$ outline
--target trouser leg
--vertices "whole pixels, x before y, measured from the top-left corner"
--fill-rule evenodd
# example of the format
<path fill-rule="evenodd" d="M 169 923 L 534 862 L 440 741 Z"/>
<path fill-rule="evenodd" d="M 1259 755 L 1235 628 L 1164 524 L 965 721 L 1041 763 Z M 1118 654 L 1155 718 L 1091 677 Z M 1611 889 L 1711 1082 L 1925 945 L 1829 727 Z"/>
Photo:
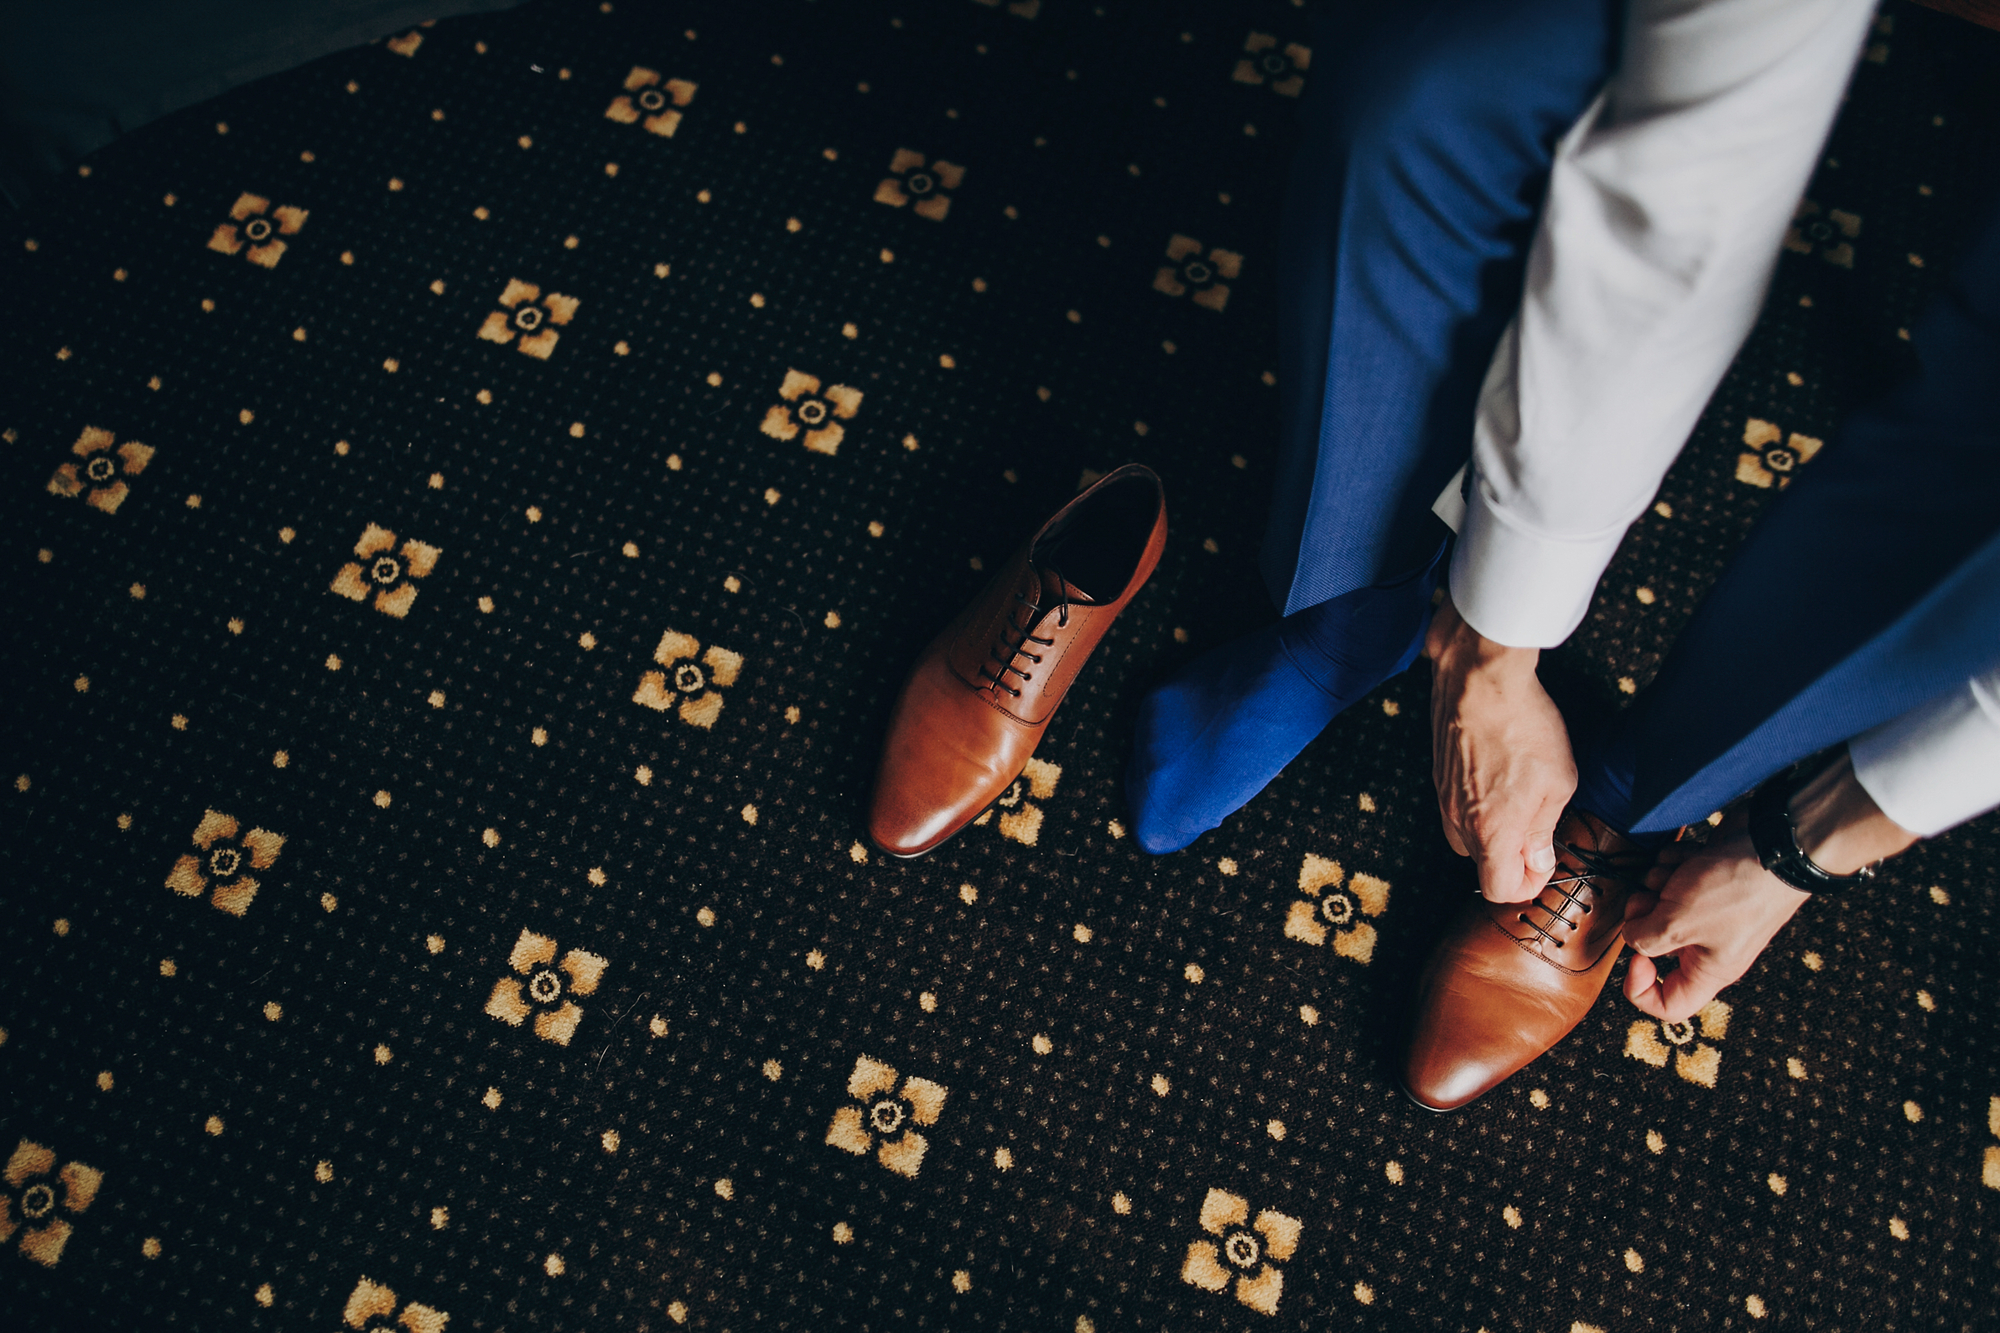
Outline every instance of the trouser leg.
<path fill-rule="evenodd" d="M 1912 331 L 1919 369 L 1880 402 L 1850 417 L 1767 512 L 1671 650 L 1654 683 L 1633 705 L 1580 748 L 1578 804 L 1639 835 L 1658 835 L 1705 817 L 1792 762 L 1904 713 L 2000 662 L 2000 292 L 2000 209 L 1995 209 L 1957 271 L 1954 283 Z"/>
<path fill-rule="evenodd" d="M 1423 632 L 1447 534 L 1429 505 L 1469 452 L 1476 393 L 1498 335 L 1519 300 L 1522 263 L 1556 141 L 1583 111 L 1609 71 L 1615 4 L 1608 0 L 1429 0 L 1413 6 L 1351 6 L 1321 27 L 1302 115 L 1305 131 L 1284 215 L 1283 389 L 1286 399 L 1276 504 L 1262 564 L 1284 621 L 1208 653 L 1143 705 L 1127 787 L 1137 841 L 1153 853 L 1181 848 L 1254 797 L 1341 709 L 1411 662 Z"/>
<path fill-rule="evenodd" d="M 1287 614 L 1369 585 L 1398 581 L 1425 564 L 1445 534 L 1429 506 L 1468 456 L 1478 390 L 1499 335 L 1519 303 L 1524 262 L 1557 140 L 1584 111 L 1613 68 L 1620 5 L 1613 0 L 1428 0 L 1414 5 L 1345 5 L 1321 16 L 1282 227 L 1281 442 L 1273 508 L 1261 561 L 1269 592 Z"/>

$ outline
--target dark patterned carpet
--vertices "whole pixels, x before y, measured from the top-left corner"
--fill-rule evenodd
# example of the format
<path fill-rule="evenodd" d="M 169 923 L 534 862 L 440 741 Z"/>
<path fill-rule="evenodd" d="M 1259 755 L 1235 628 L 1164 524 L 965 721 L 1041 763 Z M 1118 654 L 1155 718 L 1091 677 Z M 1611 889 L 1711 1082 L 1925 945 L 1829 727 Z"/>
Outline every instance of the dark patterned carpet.
<path fill-rule="evenodd" d="M 1124 838 L 1118 780 L 1137 698 L 1189 656 L 1269 616 L 1253 567 L 1273 462 L 1274 223 L 1311 36 L 1293 3 L 545 1 L 325 59 L 136 133 L 6 225 L 0 341 L 9 601 L 0 1008 L 0 1308 L 19 1330 L 1144 1329 L 1967 1329 L 2000 1327 L 2000 1080 L 1994 818 L 1920 848 L 1852 905 L 1811 905 L 1719 1006 L 1666 1030 L 1609 992 L 1571 1040 L 1485 1101 L 1448 1118 L 1413 1111 L 1388 1072 L 1413 970 L 1468 875 L 1437 836 L 1420 669 L 1355 707 L 1249 808 L 1186 853 L 1150 860 Z M 1551 674 L 1574 709 L 1614 707 L 1649 680 L 1664 649 L 1770 494 L 1907 355 L 1899 334 L 1938 282 L 2000 161 L 2000 37 L 1899 5 L 1874 37 L 1759 328 Z M 1033 769 L 987 820 L 924 861 L 887 863 L 858 841 L 877 735 L 909 657 L 1082 476 L 1136 459 L 1165 476 L 1174 527 L 1165 563 L 1067 701 Z"/>

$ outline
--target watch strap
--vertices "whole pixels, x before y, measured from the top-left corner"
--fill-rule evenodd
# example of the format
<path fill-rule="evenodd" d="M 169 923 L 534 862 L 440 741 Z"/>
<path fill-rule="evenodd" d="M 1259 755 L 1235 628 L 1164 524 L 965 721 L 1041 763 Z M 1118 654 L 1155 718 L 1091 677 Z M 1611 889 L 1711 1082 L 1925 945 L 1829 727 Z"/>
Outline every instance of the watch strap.
<path fill-rule="evenodd" d="M 1838 876 L 1818 865 L 1798 844 L 1795 824 L 1790 811 L 1790 802 L 1812 772 L 1801 775 L 1802 764 L 1775 775 L 1754 793 L 1749 810 L 1749 833 L 1761 865 L 1788 886 L 1808 894 L 1843 894 L 1874 875 L 1874 866 L 1865 866 L 1855 873 Z"/>

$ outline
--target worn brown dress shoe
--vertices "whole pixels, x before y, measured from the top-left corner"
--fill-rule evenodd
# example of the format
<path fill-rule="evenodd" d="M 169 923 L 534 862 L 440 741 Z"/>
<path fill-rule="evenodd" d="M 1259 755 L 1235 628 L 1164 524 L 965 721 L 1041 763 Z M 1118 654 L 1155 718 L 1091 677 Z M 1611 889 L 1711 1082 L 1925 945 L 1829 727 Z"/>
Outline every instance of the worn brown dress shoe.
<path fill-rule="evenodd" d="M 1403 1090 L 1418 1104 L 1438 1112 L 1457 1108 L 1487 1092 L 1559 1042 L 1577 1025 L 1595 1002 L 1621 953 L 1625 904 L 1630 891 L 1640 886 L 1652 858 L 1592 815 L 1571 808 L 1554 834 L 1558 864 L 1547 887 L 1533 901 L 1495 904 L 1479 898 L 1462 909 L 1431 956 L 1420 980 L 1412 1033 L 1401 1072 Z"/>
<path fill-rule="evenodd" d="M 1031 757 L 1057 707 L 1096 646 L 1159 563 L 1167 534 L 1163 487 L 1154 471 L 1130 464 L 1103 477 L 1052 517 L 919 657 L 895 706 L 881 754 L 869 818 L 869 838 L 880 850 L 901 858 L 924 854 L 959 831 L 1004 793 Z"/>

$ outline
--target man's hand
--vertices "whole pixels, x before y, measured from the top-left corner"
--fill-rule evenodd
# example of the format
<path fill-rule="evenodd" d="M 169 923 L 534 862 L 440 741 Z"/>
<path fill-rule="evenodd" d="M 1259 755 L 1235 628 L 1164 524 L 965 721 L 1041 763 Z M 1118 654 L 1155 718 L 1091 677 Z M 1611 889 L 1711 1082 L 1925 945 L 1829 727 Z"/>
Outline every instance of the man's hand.
<path fill-rule="evenodd" d="M 1668 844 L 1646 877 L 1646 892 L 1633 892 L 1626 902 L 1625 938 L 1636 952 L 1628 962 L 1624 988 L 1627 999 L 1644 1012 L 1667 1023 L 1685 1020 L 1744 974 L 1774 936 L 1810 896 L 1786 885 L 1761 866 L 1746 830 L 1747 819 L 1740 814 L 1727 821 L 1707 848 L 1682 843 Z M 1669 956 L 1676 958 L 1680 966 L 1662 975 L 1654 959 Z"/>
<path fill-rule="evenodd" d="M 1665 847 L 1647 877 L 1644 892 L 1634 892 L 1627 901 L 1625 937 L 1637 954 L 1628 964 L 1624 994 L 1641 1010 L 1668 1023 L 1684 1020 L 1741 977 L 1783 925 L 1811 895 L 1790 888 L 1761 866 L 1747 831 L 1747 817 L 1740 812 L 1725 821 L 1707 848 L 1678 843 Z M 1830 874 L 1848 874 L 1907 849 L 1919 839 L 1889 819 L 1855 779 L 1845 755 L 1801 788 L 1790 804 L 1799 846 Z M 1662 975 L 1654 959 L 1675 956 L 1680 967 Z"/>
<path fill-rule="evenodd" d="M 1448 596 L 1438 609 L 1426 637 L 1425 654 L 1433 663 L 1432 721 L 1434 778 L 1445 835 L 1453 849 L 1476 860 L 1483 896 L 1495 902 L 1526 901 L 1541 892 L 1556 865 L 1552 833 L 1576 786 L 1577 776 L 1565 724 L 1534 672 L 1540 650 L 1505 647 L 1483 638 L 1460 617 Z"/>

